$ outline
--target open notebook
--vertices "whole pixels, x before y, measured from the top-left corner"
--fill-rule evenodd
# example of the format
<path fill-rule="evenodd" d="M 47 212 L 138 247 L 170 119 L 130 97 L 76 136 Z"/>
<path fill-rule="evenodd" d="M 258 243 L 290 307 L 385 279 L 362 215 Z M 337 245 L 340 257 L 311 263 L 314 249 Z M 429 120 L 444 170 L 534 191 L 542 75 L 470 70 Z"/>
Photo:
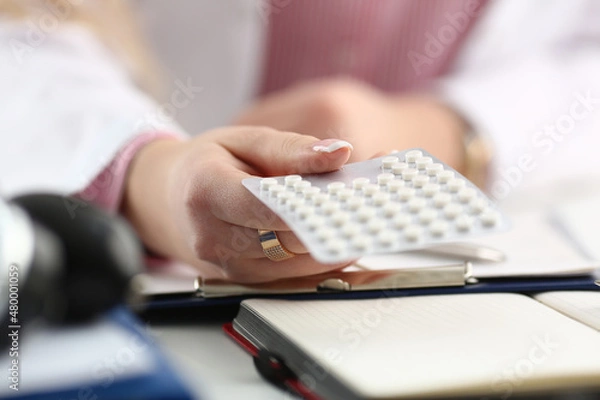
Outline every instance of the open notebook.
<path fill-rule="evenodd" d="M 576 297 L 559 293 L 542 294 L 539 301 L 526 296 L 513 294 L 480 294 L 328 301 L 299 301 L 256 299 L 244 301 L 233 323 L 234 331 L 257 347 L 266 349 L 282 358 L 287 366 L 314 392 L 326 399 L 388 399 L 487 396 L 506 398 L 513 395 L 556 391 L 585 390 L 600 394 L 600 291 Z M 575 316 L 590 327 L 567 316 L 573 309 L 584 310 L 588 317 Z"/>

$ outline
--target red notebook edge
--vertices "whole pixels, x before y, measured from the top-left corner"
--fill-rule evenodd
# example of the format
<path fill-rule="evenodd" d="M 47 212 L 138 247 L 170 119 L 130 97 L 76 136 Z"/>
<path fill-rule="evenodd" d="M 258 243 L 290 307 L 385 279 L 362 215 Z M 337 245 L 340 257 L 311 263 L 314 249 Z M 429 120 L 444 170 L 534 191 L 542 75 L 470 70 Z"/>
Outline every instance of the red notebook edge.
<path fill-rule="evenodd" d="M 233 323 L 229 322 L 224 324 L 222 327 L 223 332 L 239 346 L 253 357 L 258 357 L 258 349 L 249 341 L 245 338 L 233 328 Z M 288 387 L 294 391 L 305 400 L 323 400 L 315 394 L 297 379 L 288 379 L 283 383 Z"/>
<path fill-rule="evenodd" d="M 237 344 L 253 357 L 256 357 L 258 354 L 258 349 L 249 341 L 236 331 L 233 327 L 233 323 L 225 323 L 222 327 L 223 331 Z"/>

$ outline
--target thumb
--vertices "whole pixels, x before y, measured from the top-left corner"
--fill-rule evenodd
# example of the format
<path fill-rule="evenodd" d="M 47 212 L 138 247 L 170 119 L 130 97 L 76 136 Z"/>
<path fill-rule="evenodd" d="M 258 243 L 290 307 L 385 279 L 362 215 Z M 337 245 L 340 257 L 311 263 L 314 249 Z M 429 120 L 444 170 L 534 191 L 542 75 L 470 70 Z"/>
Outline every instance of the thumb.
<path fill-rule="evenodd" d="M 266 175 L 282 175 L 295 173 L 302 174 L 327 172 L 339 169 L 347 162 L 353 149 L 352 145 L 344 140 L 336 139 L 327 139 L 321 140 L 311 136 L 279 131 L 267 128 L 257 127 L 243 127 L 235 129 L 243 132 L 228 131 L 226 135 L 220 135 L 217 140 L 235 156 L 256 168 Z"/>

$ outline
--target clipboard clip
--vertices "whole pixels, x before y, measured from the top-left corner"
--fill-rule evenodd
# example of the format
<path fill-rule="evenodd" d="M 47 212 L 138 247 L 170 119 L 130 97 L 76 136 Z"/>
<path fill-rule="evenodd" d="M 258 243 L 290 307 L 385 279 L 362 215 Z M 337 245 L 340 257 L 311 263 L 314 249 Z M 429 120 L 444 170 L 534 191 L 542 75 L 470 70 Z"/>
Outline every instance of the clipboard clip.
<path fill-rule="evenodd" d="M 316 288 L 318 292 L 338 292 L 351 291 L 352 289 L 351 284 L 339 278 L 329 278 L 319 283 Z"/>
<path fill-rule="evenodd" d="M 317 292 L 343 292 L 373 290 L 390 290 L 408 288 L 416 288 L 450 286 L 462 286 L 469 284 L 477 283 L 477 279 L 472 275 L 472 262 L 465 262 L 460 264 L 441 266 L 407 269 L 385 270 L 369 270 L 346 272 L 344 276 L 329 278 L 322 281 L 316 286 Z"/>
<path fill-rule="evenodd" d="M 338 293 L 362 291 L 391 290 L 414 288 L 439 287 L 454 287 L 477 283 L 477 281 L 473 276 L 471 262 L 464 262 L 455 264 L 427 267 L 379 270 L 337 271 L 305 277 L 282 279 L 277 281 L 255 284 L 239 284 L 220 279 L 204 279 L 200 277 L 195 280 L 195 287 L 198 295 L 205 298 L 247 295 L 292 294 L 334 292 Z"/>

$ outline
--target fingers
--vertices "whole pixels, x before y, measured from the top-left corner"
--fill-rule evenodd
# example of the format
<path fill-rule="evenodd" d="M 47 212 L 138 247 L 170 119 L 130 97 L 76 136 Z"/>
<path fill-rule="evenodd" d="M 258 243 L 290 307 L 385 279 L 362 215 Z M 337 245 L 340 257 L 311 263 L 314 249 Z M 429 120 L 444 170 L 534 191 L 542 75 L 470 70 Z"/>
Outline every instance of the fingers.
<path fill-rule="evenodd" d="M 317 274 L 345 267 L 351 263 L 322 264 L 313 259 L 302 244 L 291 231 L 277 231 L 277 238 L 283 247 L 295 254 L 292 258 L 282 261 L 276 262 L 267 258 L 260 243 L 257 230 L 239 226 L 234 226 L 215 220 L 209 220 L 197 225 L 197 230 L 204 226 L 204 234 L 196 235 L 198 242 L 191 244 L 195 251 L 187 260 L 194 265 L 199 265 L 202 261 L 207 261 L 218 267 L 225 277 L 233 281 L 246 283 L 271 281 L 278 279 Z M 206 229 L 206 225 L 211 226 L 210 230 Z"/>
<path fill-rule="evenodd" d="M 217 141 L 237 158 L 252 166 L 251 170 L 264 175 L 279 175 L 323 172 L 339 168 L 348 160 L 352 147 L 349 143 L 333 139 L 319 141 L 308 136 L 276 131 L 265 128 L 246 127 L 214 131 L 206 135 L 214 135 L 211 139 Z M 196 175 L 201 183 L 192 186 L 195 192 L 192 196 L 192 206 L 199 210 L 209 209 L 216 217 L 231 224 L 258 229 L 266 229 L 278 231 L 288 230 L 284 222 L 242 185 L 241 181 L 251 176 L 225 157 L 209 165 L 203 165 L 203 170 Z"/>
<path fill-rule="evenodd" d="M 227 224 L 217 221 L 211 224 L 210 235 L 214 236 L 221 244 L 219 249 L 230 250 L 245 258 L 254 259 L 265 258 L 265 254 L 261 245 L 259 238 L 258 229 L 251 228 Z M 293 253 L 299 255 L 306 254 L 307 250 L 298 238 L 290 230 L 285 231 L 276 231 L 277 238 L 284 248 Z M 205 251 L 207 257 L 211 258 L 214 248 L 210 248 Z M 199 244 L 196 248 L 200 248 Z"/>
<path fill-rule="evenodd" d="M 202 175 L 198 175 L 201 184 L 196 185 L 191 196 L 191 200 L 187 203 L 190 208 L 199 212 L 209 212 L 218 219 L 233 225 L 256 229 L 265 229 L 277 231 L 285 231 L 289 230 L 286 224 L 272 211 L 241 184 L 242 180 L 251 176 L 239 170 L 225 166 L 206 170 Z"/>
<path fill-rule="evenodd" d="M 295 256 L 285 261 L 275 262 L 265 258 L 258 259 L 232 260 L 225 265 L 221 265 L 226 276 L 233 281 L 243 283 L 253 283 L 264 282 L 287 278 L 314 275 L 342 268 L 350 264 L 349 262 L 333 264 L 321 264 L 315 261 L 309 254 Z"/>
<path fill-rule="evenodd" d="M 251 176 L 248 172 L 266 176 L 328 172 L 342 167 L 350 157 L 352 147 L 349 143 L 335 139 L 319 140 L 313 137 L 258 127 L 239 127 L 213 131 L 198 139 L 198 146 L 191 149 L 207 149 L 206 143 L 219 145 L 209 151 L 190 151 L 190 163 L 186 165 L 186 176 L 192 178 L 182 183 L 187 219 L 186 226 L 192 220 L 188 237 L 192 237 L 189 249 L 193 250 L 193 256 L 186 259 L 206 260 L 220 266 L 229 279 L 241 282 L 260 282 L 290 277 L 310 275 L 337 269 L 347 264 L 322 265 L 313 259 L 302 244 L 281 219 L 243 186 L 240 181 Z M 296 255 L 292 258 L 281 262 L 275 262 L 266 258 L 258 237 L 257 228 L 276 231 L 281 244 Z"/>
<path fill-rule="evenodd" d="M 389 152 L 383 151 L 379 151 L 377 152 L 368 158 L 369 160 L 385 156 L 386 155 L 391 153 Z"/>
<path fill-rule="evenodd" d="M 331 139 L 319 140 L 311 136 L 279 131 L 258 127 L 238 127 L 229 129 L 214 138 L 236 157 L 253 166 L 264 175 L 302 174 L 328 172 L 341 168 L 348 160 L 353 148 L 351 144 L 345 141 L 337 139 Z"/>

